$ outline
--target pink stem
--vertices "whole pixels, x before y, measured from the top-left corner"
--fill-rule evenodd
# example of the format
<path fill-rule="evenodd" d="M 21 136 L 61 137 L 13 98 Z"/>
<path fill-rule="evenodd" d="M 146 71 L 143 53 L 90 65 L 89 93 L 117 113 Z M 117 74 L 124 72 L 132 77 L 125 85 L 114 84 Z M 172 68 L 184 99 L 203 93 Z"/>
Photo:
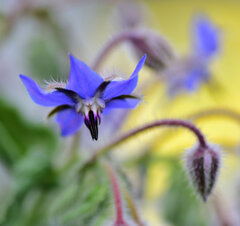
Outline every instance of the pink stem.
<path fill-rule="evenodd" d="M 98 70 L 101 64 L 109 53 L 118 45 L 122 42 L 126 40 L 128 40 L 134 37 L 136 37 L 135 36 L 134 32 L 129 31 L 125 31 L 125 32 L 120 33 L 115 36 L 106 43 L 100 51 L 96 58 L 95 59 L 92 65 L 92 69 L 96 71 Z"/>
<path fill-rule="evenodd" d="M 200 146 L 205 148 L 206 146 L 207 148 L 207 143 L 204 136 L 200 130 L 192 123 L 188 121 L 175 119 L 162 119 L 164 120 L 159 120 L 152 123 L 147 124 L 139 128 L 137 128 L 125 134 L 119 138 L 108 145 L 99 150 L 93 154 L 86 164 L 87 165 L 95 161 L 99 156 L 104 154 L 109 151 L 114 147 L 126 140 L 140 133 L 153 128 L 163 126 L 169 126 L 171 127 L 176 126 L 180 126 L 185 128 L 189 130 L 194 133 L 194 134 L 197 138 Z"/>
<path fill-rule="evenodd" d="M 107 170 L 111 181 L 113 192 L 115 205 L 116 217 L 114 224 L 114 226 L 127 226 L 127 225 L 123 218 L 123 213 L 122 200 L 120 191 L 119 186 L 116 175 L 112 168 L 108 165 L 106 165 Z"/>

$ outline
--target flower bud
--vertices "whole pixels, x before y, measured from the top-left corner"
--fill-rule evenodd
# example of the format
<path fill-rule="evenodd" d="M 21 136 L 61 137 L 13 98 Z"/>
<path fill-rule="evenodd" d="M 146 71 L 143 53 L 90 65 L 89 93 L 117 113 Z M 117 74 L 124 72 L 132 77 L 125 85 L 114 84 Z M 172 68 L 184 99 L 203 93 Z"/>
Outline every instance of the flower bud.
<path fill-rule="evenodd" d="M 134 35 L 129 40 L 134 49 L 134 50 L 138 57 L 144 55 L 142 54 L 147 54 L 147 58 L 145 62 L 146 65 L 155 70 L 158 71 L 162 70 L 169 66 L 171 62 L 175 59 L 175 55 L 173 50 L 167 40 L 165 40 L 162 36 L 157 33 L 147 29 L 139 28 L 134 30 L 133 31 Z"/>
<path fill-rule="evenodd" d="M 210 195 L 212 191 L 216 181 L 218 175 L 221 162 L 221 152 L 216 146 L 212 145 L 208 145 L 207 147 L 203 147 L 199 145 L 198 146 L 191 149 L 186 152 L 185 157 L 186 168 L 190 177 L 190 179 L 193 184 L 204 201 L 207 201 L 208 196 Z"/>

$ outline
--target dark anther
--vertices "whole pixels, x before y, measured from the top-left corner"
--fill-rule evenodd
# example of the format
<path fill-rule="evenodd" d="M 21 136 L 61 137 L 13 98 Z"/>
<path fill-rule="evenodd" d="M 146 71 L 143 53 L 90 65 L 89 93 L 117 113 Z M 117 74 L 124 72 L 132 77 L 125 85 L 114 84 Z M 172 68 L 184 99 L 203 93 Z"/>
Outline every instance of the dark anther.
<path fill-rule="evenodd" d="M 91 135 L 93 140 L 97 140 L 98 138 L 98 118 L 94 116 L 94 115 L 93 111 L 89 111 L 88 115 L 88 119 L 86 116 L 84 119 L 85 124 L 90 131 Z"/>

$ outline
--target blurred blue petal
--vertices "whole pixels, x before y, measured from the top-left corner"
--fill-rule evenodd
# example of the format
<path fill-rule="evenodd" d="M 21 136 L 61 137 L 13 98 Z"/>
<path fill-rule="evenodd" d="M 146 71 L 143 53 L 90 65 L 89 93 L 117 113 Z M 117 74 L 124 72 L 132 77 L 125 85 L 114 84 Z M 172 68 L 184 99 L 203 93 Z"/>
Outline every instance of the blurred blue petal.
<path fill-rule="evenodd" d="M 125 109 L 130 108 L 135 108 L 138 104 L 141 101 L 138 99 L 129 98 L 125 98 L 123 99 L 117 99 L 113 100 L 106 104 L 106 108 L 127 108 Z"/>
<path fill-rule="evenodd" d="M 202 55 L 204 57 L 210 57 L 218 51 L 219 47 L 219 35 L 217 29 L 214 25 L 207 17 L 202 16 L 198 17 L 197 17 L 193 24 L 194 34 L 193 33 L 194 43 L 193 49 L 194 49 L 198 55 Z"/>
<path fill-rule="evenodd" d="M 74 56 L 70 55 L 70 62 L 71 66 L 70 73 L 69 81 L 66 88 L 74 91 L 79 94 L 81 98 L 90 98 L 94 96 L 96 90 L 103 81 L 103 80 L 100 76 L 84 63 L 76 58 Z"/>
<path fill-rule="evenodd" d="M 77 111 L 73 108 L 69 108 L 61 111 L 57 114 L 56 120 L 58 123 L 61 129 L 61 135 L 64 136 L 71 135 L 77 132 L 82 124 L 83 122 L 83 118 L 81 114 L 76 112 Z"/>
<path fill-rule="evenodd" d="M 196 90 L 202 82 L 207 81 L 209 74 L 206 67 L 201 67 L 197 68 L 193 68 L 189 71 L 185 81 L 185 86 L 187 90 L 192 91 Z"/>
<path fill-rule="evenodd" d="M 38 86 L 34 80 L 24 75 L 20 75 L 20 77 L 26 88 L 30 96 L 34 102 L 40 105 L 48 107 L 50 106 L 52 107 L 60 105 L 67 104 L 72 105 L 73 103 L 72 99 L 64 94 L 57 91 L 55 91 L 50 93 L 43 90 Z"/>
<path fill-rule="evenodd" d="M 136 87 L 138 80 L 138 74 L 142 67 L 143 67 L 146 57 L 146 55 L 144 55 L 139 62 L 135 69 L 133 73 L 128 80 L 118 81 L 112 81 L 106 88 L 102 96 L 102 97 L 104 100 L 108 100 L 121 95 L 127 95 L 132 93 L 132 92 Z"/>

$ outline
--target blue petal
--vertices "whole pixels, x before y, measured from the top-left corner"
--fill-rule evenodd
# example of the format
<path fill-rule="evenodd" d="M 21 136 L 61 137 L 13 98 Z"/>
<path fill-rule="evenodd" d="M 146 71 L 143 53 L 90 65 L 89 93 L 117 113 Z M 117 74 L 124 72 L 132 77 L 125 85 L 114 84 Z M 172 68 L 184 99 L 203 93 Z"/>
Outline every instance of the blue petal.
<path fill-rule="evenodd" d="M 141 101 L 138 99 L 127 98 L 125 99 L 116 99 L 111 101 L 106 104 L 106 108 L 135 108 L 138 104 Z"/>
<path fill-rule="evenodd" d="M 69 105 L 73 104 L 73 102 L 71 98 L 60 92 L 56 91 L 49 93 L 39 87 L 34 80 L 24 75 L 20 75 L 20 77 L 26 88 L 30 96 L 34 102 L 40 105 L 45 106 L 56 106 L 65 104 L 69 104 Z"/>
<path fill-rule="evenodd" d="M 138 80 L 138 74 L 142 67 L 143 67 L 146 57 L 146 55 L 144 55 L 139 62 L 135 69 L 133 73 L 128 80 L 120 81 L 112 81 L 106 88 L 102 96 L 102 97 L 104 100 L 108 100 L 121 95 L 127 95 L 132 93 L 132 92 L 136 87 Z"/>
<path fill-rule="evenodd" d="M 61 135 L 64 136 L 72 135 L 78 131 L 83 122 L 83 118 L 81 114 L 76 112 L 77 111 L 73 108 L 68 108 L 70 109 L 66 109 L 59 112 L 56 117 L 56 121 L 57 121 L 61 129 Z"/>
<path fill-rule="evenodd" d="M 202 16 L 196 19 L 193 25 L 194 31 L 194 48 L 197 53 L 204 56 L 209 57 L 216 53 L 218 51 L 219 47 L 219 37 L 217 29 L 211 22 L 208 18 Z"/>
<path fill-rule="evenodd" d="M 79 94 L 81 98 L 93 97 L 97 88 L 103 81 L 103 80 L 100 76 L 84 63 L 71 55 L 70 56 L 70 62 L 71 66 L 70 73 L 69 81 L 67 85 L 67 88 L 72 90 Z"/>
<path fill-rule="evenodd" d="M 209 75 L 208 71 L 206 67 L 203 67 L 199 68 L 193 68 L 191 71 L 187 72 L 189 73 L 186 78 L 185 82 L 185 86 L 187 90 L 192 91 L 196 90 L 200 84 L 208 79 Z"/>

